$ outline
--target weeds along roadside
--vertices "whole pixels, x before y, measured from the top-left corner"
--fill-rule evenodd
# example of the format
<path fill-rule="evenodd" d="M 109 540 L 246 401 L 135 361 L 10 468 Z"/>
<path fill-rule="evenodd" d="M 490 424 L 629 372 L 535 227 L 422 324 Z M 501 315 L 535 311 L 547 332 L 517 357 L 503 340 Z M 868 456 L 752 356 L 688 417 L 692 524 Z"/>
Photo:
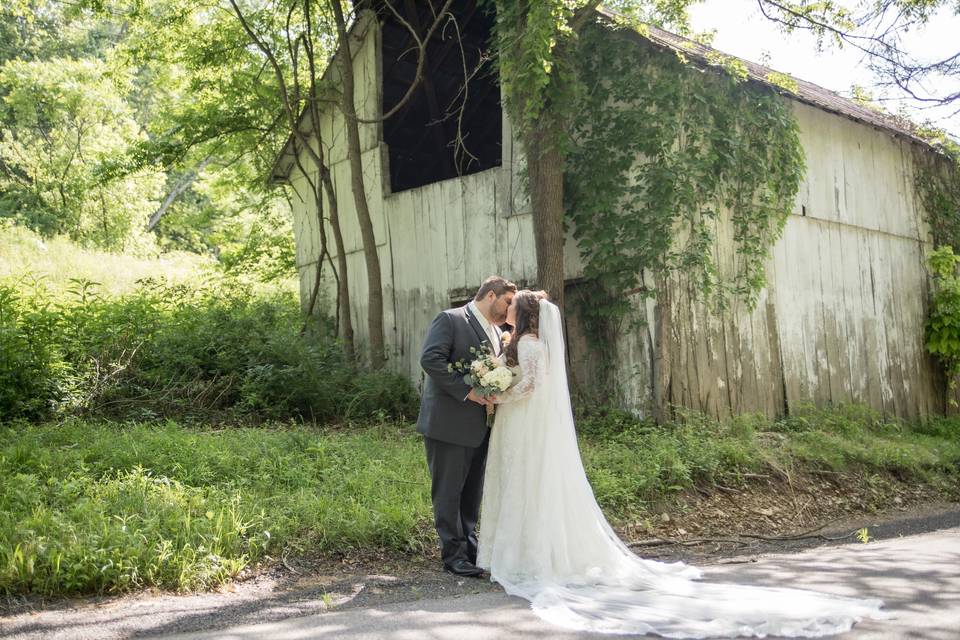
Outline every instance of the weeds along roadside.
<path fill-rule="evenodd" d="M 0 437 L 0 593 L 72 594 L 128 591 L 153 586 L 177 591 L 210 588 L 236 577 L 247 567 L 298 553 L 335 555 L 363 549 L 423 555 L 433 546 L 428 476 L 420 439 L 409 422 L 370 419 L 325 426 L 285 423 L 215 429 L 172 421 L 137 423 L 70 418 L 52 423 L 7 422 Z M 960 484 L 960 420 L 949 418 L 913 424 L 885 420 L 861 407 L 841 407 L 830 410 L 807 409 L 779 422 L 749 415 L 721 424 L 692 413 L 661 427 L 612 410 L 579 415 L 580 444 L 587 472 L 603 510 L 613 523 L 622 527 L 656 514 L 650 510 L 686 489 L 713 484 L 744 487 L 751 473 L 788 469 L 797 473 L 819 469 L 928 485 L 956 498 Z"/>

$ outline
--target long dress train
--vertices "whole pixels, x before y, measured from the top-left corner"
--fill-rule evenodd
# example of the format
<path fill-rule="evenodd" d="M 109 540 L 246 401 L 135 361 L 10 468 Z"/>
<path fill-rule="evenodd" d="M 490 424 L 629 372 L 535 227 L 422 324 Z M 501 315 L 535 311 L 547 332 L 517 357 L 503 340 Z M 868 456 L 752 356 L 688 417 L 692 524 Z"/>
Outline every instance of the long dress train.
<path fill-rule="evenodd" d="M 571 629 L 622 634 L 652 633 L 677 638 L 792 636 L 813 637 L 843 632 L 865 617 L 882 617 L 880 601 L 855 599 L 797 589 L 700 582 L 700 570 L 681 563 L 665 563 L 639 558 L 619 539 L 602 514 L 585 475 L 577 443 L 567 386 L 559 309 L 549 301 L 540 302 L 540 336 L 523 336 L 517 348 L 522 377 L 501 399 L 490 440 L 481 515 L 478 563 L 510 594 L 530 600 L 533 611 L 546 621 Z"/>

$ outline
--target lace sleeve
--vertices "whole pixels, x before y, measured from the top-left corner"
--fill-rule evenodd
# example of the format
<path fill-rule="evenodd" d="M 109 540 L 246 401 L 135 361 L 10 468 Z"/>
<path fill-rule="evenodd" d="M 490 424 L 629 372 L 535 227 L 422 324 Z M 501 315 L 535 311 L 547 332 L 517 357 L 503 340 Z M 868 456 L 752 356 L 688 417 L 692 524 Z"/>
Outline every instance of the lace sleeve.
<path fill-rule="evenodd" d="M 504 393 L 497 396 L 497 404 L 511 402 L 528 397 L 536 387 L 538 380 L 542 375 L 544 368 L 544 357 L 543 348 L 538 338 L 524 335 L 518 345 L 518 362 L 521 372 L 521 378 Z"/>

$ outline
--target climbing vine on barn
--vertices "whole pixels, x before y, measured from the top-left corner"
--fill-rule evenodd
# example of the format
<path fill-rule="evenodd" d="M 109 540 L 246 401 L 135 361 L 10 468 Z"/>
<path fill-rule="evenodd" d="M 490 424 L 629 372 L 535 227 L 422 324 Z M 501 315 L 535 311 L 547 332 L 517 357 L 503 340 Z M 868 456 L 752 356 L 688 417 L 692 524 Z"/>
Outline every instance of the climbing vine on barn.
<path fill-rule="evenodd" d="M 588 278 L 597 285 L 595 299 L 588 307 L 594 316 L 615 317 L 630 309 L 624 292 L 641 289 L 643 270 L 661 276 L 680 271 L 695 283 L 704 300 L 722 306 L 734 295 L 752 304 L 765 283 L 765 261 L 792 208 L 805 169 L 797 122 L 787 101 L 774 88 L 748 80 L 741 62 L 719 57 L 708 65 L 691 65 L 681 52 L 665 52 L 630 36 L 612 37 L 608 29 L 592 25 L 580 36 L 577 74 L 583 80 L 572 127 L 567 174 L 567 209 Z M 718 259 L 718 233 L 730 233 L 734 251 L 732 259 Z"/>

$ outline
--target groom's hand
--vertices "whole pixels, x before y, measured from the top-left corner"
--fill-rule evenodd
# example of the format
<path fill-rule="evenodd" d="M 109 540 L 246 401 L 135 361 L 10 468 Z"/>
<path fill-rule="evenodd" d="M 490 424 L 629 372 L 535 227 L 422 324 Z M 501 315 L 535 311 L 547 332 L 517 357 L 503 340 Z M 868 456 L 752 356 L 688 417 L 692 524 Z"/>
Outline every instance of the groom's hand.
<path fill-rule="evenodd" d="M 478 404 L 485 406 L 490 406 L 493 404 L 488 398 L 481 396 L 477 394 L 475 389 L 471 389 L 467 396 L 467 400 L 470 400 Z"/>

